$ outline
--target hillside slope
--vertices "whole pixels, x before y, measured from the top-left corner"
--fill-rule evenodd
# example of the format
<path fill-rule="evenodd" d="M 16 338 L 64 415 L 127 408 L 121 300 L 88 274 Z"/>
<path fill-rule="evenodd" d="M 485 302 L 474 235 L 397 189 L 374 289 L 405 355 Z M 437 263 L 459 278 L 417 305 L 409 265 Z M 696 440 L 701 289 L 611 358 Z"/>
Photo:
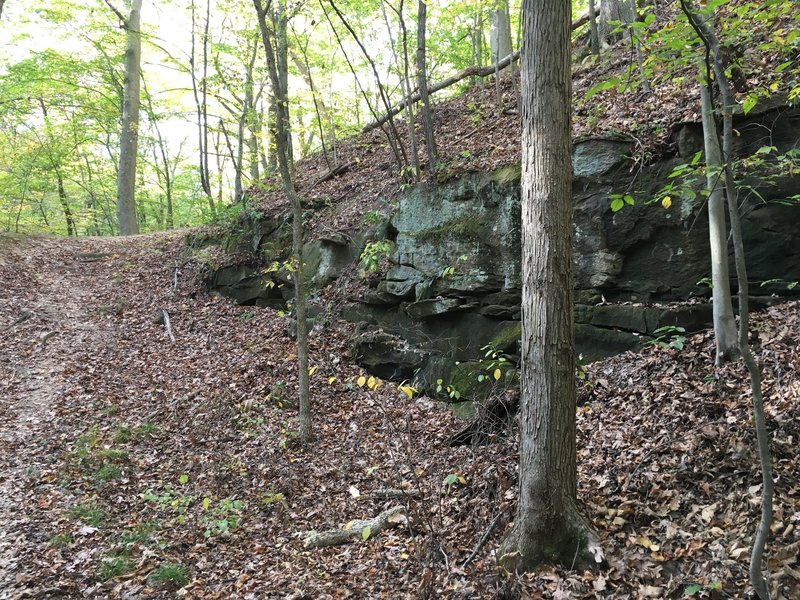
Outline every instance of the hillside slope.
<path fill-rule="evenodd" d="M 83 240 L 0 238 L 0 321 L 6 333 L 0 338 L 0 493 L 0 597 L 168 598 L 170 581 L 156 577 L 166 566 L 180 565 L 180 596 L 198 598 L 519 598 L 673 598 L 698 588 L 705 597 L 746 598 L 748 549 L 757 518 L 759 486 L 745 375 L 737 364 L 714 370 L 710 335 L 690 337 L 683 350 L 652 347 L 589 366 L 578 403 L 580 499 L 600 538 L 611 566 L 595 575 L 549 568 L 518 578 L 498 573 L 493 554 L 513 515 L 516 492 L 516 433 L 489 446 L 449 448 L 448 437 L 459 427 L 450 413 L 428 397 L 410 399 L 388 382 L 374 390 L 357 385 L 362 372 L 349 359 L 347 332 L 334 325 L 317 326 L 310 339 L 316 444 L 306 449 L 296 444 L 294 350 L 286 318 L 274 310 L 240 307 L 204 293 L 176 235 Z M 793 302 L 755 316 L 755 349 L 765 375 L 765 397 L 777 479 L 776 518 L 768 553 L 776 599 L 800 596 L 798 443 L 800 306 Z M 403 506 L 407 521 L 359 543 L 304 551 L 303 534 L 375 515 L 394 505 Z M 163 310 L 169 315 L 174 342 L 165 333 Z"/>

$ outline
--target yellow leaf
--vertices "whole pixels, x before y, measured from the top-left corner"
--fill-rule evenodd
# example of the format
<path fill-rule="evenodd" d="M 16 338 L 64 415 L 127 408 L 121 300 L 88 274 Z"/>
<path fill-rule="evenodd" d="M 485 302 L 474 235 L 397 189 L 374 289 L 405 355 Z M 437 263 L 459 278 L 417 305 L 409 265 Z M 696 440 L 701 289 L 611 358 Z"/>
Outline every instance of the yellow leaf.
<path fill-rule="evenodd" d="M 462 475 L 458 475 L 457 479 L 462 485 L 466 485 L 466 478 Z"/>
<path fill-rule="evenodd" d="M 360 387 L 363 387 L 366 383 L 366 377 L 362 376 L 360 376 L 357 381 L 357 385 Z"/>
<path fill-rule="evenodd" d="M 368 388 L 371 390 L 375 389 L 376 383 L 376 382 L 375 378 L 371 376 L 368 380 L 367 383 Z"/>
<path fill-rule="evenodd" d="M 414 392 L 415 394 L 417 390 L 414 387 L 410 386 L 402 385 L 398 388 L 409 398 L 413 398 Z"/>
<path fill-rule="evenodd" d="M 309 376 L 313 376 L 315 372 L 316 372 L 318 368 L 317 366 L 314 366 L 309 369 Z"/>
<path fill-rule="evenodd" d="M 361 530 L 361 536 L 363 541 L 365 541 L 370 537 L 371 533 L 371 529 L 368 525 Z"/>
<path fill-rule="evenodd" d="M 672 200 L 670 196 L 665 196 L 662 200 L 661 205 L 662 203 L 663 208 L 666 209 L 670 208 L 671 204 L 672 204 Z"/>
<path fill-rule="evenodd" d="M 655 544 L 648 538 L 643 536 L 639 536 L 636 541 L 636 543 L 652 551 L 652 552 L 656 552 L 661 548 L 656 544 Z"/>
<path fill-rule="evenodd" d="M 328 382 L 329 384 L 333 384 L 336 380 L 336 379 L 337 378 L 332 376 L 328 378 Z"/>
<path fill-rule="evenodd" d="M 380 379 L 376 378 L 374 389 L 375 390 L 376 390 L 383 385 L 383 381 Z"/>
<path fill-rule="evenodd" d="M 498 381 L 499 381 L 502 376 L 502 373 L 500 369 L 498 368 L 496 368 L 493 374 L 495 380 Z"/>
<path fill-rule="evenodd" d="M 348 522 L 341 528 L 344 530 L 348 530 L 352 528 L 353 524 L 354 524 L 358 521 L 352 520 Z"/>
<path fill-rule="evenodd" d="M 408 560 L 410 557 L 409 553 L 403 552 L 401 554 L 400 552 L 399 558 L 402 560 Z"/>
<path fill-rule="evenodd" d="M 204 510 L 208 510 L 210 505 L 210 499 L 209 497 L 205 497 L 202 502 L 202 506 Z"/>

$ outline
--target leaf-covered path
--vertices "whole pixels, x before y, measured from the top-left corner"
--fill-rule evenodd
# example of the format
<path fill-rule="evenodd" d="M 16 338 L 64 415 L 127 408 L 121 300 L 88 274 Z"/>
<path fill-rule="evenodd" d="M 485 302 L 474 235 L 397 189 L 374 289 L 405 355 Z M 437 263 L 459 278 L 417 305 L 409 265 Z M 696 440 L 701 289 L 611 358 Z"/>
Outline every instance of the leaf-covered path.
<path fill-rule="evenodd" d="M 3 526 L 0 536 L 0 597 L 14 597 L 19 585 L 38 577 L 28 553 L 41 543 L 29 525 L 27 508 L 35 501 L 24 482 L 35 475 L 42 452 L 46 455 L 53 441 L 55 402 L 65 385 L 61 376 L 65 364 L 69 363 L 76 347 L 95 348 L 104 334 L 89 322 L 89 312 L 93 257 L 80 255 L 80 246 L 60 240 L 38 240 L 34 243 L 18 240 L 14 243 L 6 239 L 0 242 L 0 263 L 4 292 L 0 301 L 0 314 L 5 325 L 0 363 L 0 456 L 0 522 Z"/>
<path fill-rule="evenodd" d="M 277 311 L 237 306 L 204 292 L 198 266 L 181 254 L 180 235 L 154 235 L 120 239 L 0 238 L 0 598 L 551 598 L 747 597 L 747 564 L 760 493 L 746 375 L 738 364 L 714 369 L 708 333 L 688 338 L 684 350 L 653 348 L 590 365 L 581 386 L 578 406 L 579 496 L 608 557 L 609 567 L 591 574 L 550 567 L 524 577 L 497 570 L 494 551 L 513 517 L 516 498 L 516 433 L 487 446 L 449 448 L 448 437 L 463 426 L 439 403 L 427 398 L 409 399 L 391 383 L 374 389 L 356 383 L 364 373 L 349 359 L 350 331 L 332 320 L 318 321 L 310 337 L 316 446 L 303 449 L 296 440 L 294 347 L 286 317 Z M 776 516 L 767 554 L 774 598 L 800 598 L 800 489 L 799 460 L 800 367 L 798 303 L 787 303 L 755 316 L 754 347 L 763 368 L 768 421 L 777 478 Z M 403 507 L 396 523 L 338 546 L 306 550 L 305 534 L 384 514 L 396 506 Z M 175 341 L 165 332 L 164 311 L 169 315 Z"/>

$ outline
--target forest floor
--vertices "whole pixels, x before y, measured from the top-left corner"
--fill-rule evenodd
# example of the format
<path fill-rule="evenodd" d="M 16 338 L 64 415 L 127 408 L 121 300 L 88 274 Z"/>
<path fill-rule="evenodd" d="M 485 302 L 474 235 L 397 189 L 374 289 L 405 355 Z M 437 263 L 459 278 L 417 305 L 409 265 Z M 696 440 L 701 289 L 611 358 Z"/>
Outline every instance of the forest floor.
<path fill-rule="evenodd" d="M 495 552 L 515 513 L 517 432 L 486 446 L 449 448 L 448 437 L 463 426 L 442 404 L 426 397 L 409 399 L 394 383 L 358 386 L 363 372 L 349 359 L 348 330 L 333 323 L 313 330 L 310 341 L 316 443 L 305 448 L 296 440 L 295 350 L 282 312 L 238 306 L 204 291 L 201 274 L 180 255 L 181 234 L 99 239 L 0 238 L 0 598 L 606 598 L 748 598 L 747 565 L 759 511 L 760 489 L 747 378 L 741 364 L 713 368 L 709 333 L 688 337 L 683 349 L 651 347 L 588 366 L 577 404 L 580 502 L 598 534 L 609 564 L 595 573 L 547 567 L 527 576 L 508 575 L 497 568 Z M 800 598 L 800 422 L 800 303 L 776 306 L 754 317 L 753 347 L 762 367 L 776 482 L 775 520 L 767 552 L 773 598 Z M 373 517 L 396 505 L 403 515 L 381 532 L 366 531 L 345 545 L 306 550 L 302 544 L 307 531 L 334 529 L 351 520 Z M 164 310 L 176 340 L 166 334 Z"/>

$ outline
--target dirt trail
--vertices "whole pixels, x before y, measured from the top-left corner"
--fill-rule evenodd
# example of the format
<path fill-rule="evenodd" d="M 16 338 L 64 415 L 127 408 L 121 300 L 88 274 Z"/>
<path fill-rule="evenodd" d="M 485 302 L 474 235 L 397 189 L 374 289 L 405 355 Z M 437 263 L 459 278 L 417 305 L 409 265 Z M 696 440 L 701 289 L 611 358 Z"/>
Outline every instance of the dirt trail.
<path fill-rule="evenodd" d="M 31 509 L 32 483 L 36 480 L 35 450 L 51 445 L 54 402 L 64 390 L 61 374 L 77 348 L 88 348 L 113 332 L 99 331 L 89 320 L 94 302 L 92 298 L 93 280 L 103 256 L 97 253 L 98 240 L 0 239 L 0 378 L 0 599 L 30 597 L 24 590 L 36 584 L 34 573 L 28 571 L 28 554 L 43 548 L 48 540 L 26 526 Z"/>

